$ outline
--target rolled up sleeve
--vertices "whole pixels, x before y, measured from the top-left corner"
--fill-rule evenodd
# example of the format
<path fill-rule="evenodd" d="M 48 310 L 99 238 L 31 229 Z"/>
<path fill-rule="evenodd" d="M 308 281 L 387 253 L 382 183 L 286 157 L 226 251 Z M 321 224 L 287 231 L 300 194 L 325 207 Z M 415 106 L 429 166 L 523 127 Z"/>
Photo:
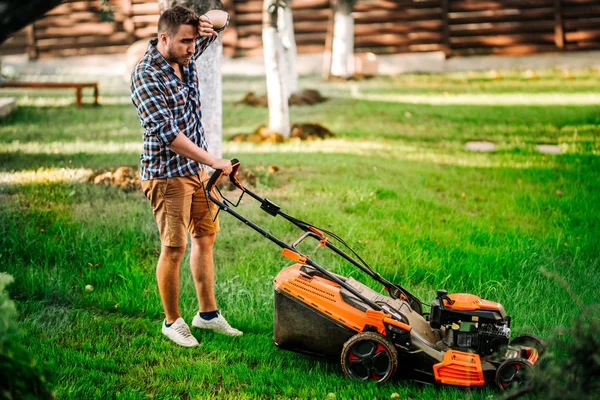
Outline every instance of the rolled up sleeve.
<path fill-rule="evenodd" d="M 151 73 L 146 74 L 141 72 L 135 74 L 132 80 L 132 100 L 137 109 L 141 123 L 146 132 L 145 134 L 155 136 L 162 145 L 169 146 L 175 139 L 179 131 L 177 124 L 167 103 L 163 86 L 155 75 Z"/>

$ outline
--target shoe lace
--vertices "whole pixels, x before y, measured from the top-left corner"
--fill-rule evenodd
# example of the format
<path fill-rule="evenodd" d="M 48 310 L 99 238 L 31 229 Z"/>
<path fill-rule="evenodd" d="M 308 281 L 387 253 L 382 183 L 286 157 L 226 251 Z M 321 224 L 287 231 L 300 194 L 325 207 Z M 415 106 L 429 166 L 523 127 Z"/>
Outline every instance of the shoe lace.
<path fill-rule="evenodd" d="M 175 331 L 181 335 L 186 339 L 192 336 L 190 331 L 188 327 L 185 325 L 180 325 L 176 327 L 175 326 Z"/>

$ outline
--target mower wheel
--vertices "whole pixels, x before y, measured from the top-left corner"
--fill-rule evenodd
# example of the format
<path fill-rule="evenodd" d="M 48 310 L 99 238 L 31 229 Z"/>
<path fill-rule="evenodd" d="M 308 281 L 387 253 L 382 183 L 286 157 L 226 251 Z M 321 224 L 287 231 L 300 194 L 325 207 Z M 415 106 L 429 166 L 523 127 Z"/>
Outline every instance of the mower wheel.
<path fill-rule="evenodd" d="M 539 355 L 541 355 L 546 351 L 546 346 L 544 342 L 538 337 L 532 334 L 520 334 L 510 342 L 510 345 L 515 345 L 532 347 L 537 350 Z"/>
<path fill-rule="evenodd" d="M 353 379 L 366 380 L 372 380 L 378 382 L 384 382 L 390 379 L 396 371 L 398 364 L 398 354 L 393 344 L 380 334 L 373 332 L 362 332 L 353 336 L 344 344 L 341 356 L 341 363 L 344 373 L 349 377 Z"/>
<path fill-rule="evenodd" d="M 498 368 L 496 372 L 496 383 L 499 389 L 503 391 L 508 391 L 533 383 L 534 373 L 533 365 L 527 360 L 522 358 L 506 359 Z"/>

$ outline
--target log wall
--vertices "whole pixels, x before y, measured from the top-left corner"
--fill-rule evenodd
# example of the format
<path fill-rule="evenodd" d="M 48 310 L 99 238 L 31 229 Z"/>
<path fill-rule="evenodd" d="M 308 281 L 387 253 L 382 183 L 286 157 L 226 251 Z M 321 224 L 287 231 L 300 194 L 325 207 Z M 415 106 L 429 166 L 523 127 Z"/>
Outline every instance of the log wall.
<path fill-rule="evenodd" d="M 600 0 L 358 0 L 353 11 L 355 22 L 355 51 L 361 52 L 369 51 L 380 54 L 442 50 L 449 56 L 484 54 L 527 54 L 540 52 L 600 49 Z M 155 37 L 157 28 L 158 8 L 156 0 L 110 0 L 114 18 L 113 22 L 102 21 L 100 0 L 67 0 L 39 20 L 9 38 L 0 48 L 0 55 L 26 53 L 32 58 L 122 52 L 135 41 Z M 224 0 L 225 9 L 232 15 L 232 24 L 226 31 L 223 40 L 225 54 L 236 56 L 257 56 L 262 54 L 261 24 L 262 0 Z M 292 0 L 292 5 L 298 53 L 318 53 L 324 51 L 330 18 L 332 18 L 331 0 Z"/>

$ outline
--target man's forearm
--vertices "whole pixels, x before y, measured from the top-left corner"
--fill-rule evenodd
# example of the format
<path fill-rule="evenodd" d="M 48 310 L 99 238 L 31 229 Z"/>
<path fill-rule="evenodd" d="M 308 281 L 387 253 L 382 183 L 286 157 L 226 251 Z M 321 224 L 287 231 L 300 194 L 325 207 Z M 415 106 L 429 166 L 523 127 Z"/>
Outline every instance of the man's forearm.
<path fill-rule="evenodd" d="M 183 133 L 179 133 L 173 141 L 168 147 L 173 151 L 178 154 L 189 159 L 196 161 L 208 166 L 212 167 L 215 162 L 217 158 L 211 155 L 206 151 L 195 144 L 186 137 Z"/>
<path fill-rule="evenodd" d="M 224 27 L 227 22 L 229 16 L 227 12 L 220 10 L 211 10 L 205 13 L 205 14 L 210 20 L 210 21 L 215 29 L 219 29 L 223 27 Z"/>

